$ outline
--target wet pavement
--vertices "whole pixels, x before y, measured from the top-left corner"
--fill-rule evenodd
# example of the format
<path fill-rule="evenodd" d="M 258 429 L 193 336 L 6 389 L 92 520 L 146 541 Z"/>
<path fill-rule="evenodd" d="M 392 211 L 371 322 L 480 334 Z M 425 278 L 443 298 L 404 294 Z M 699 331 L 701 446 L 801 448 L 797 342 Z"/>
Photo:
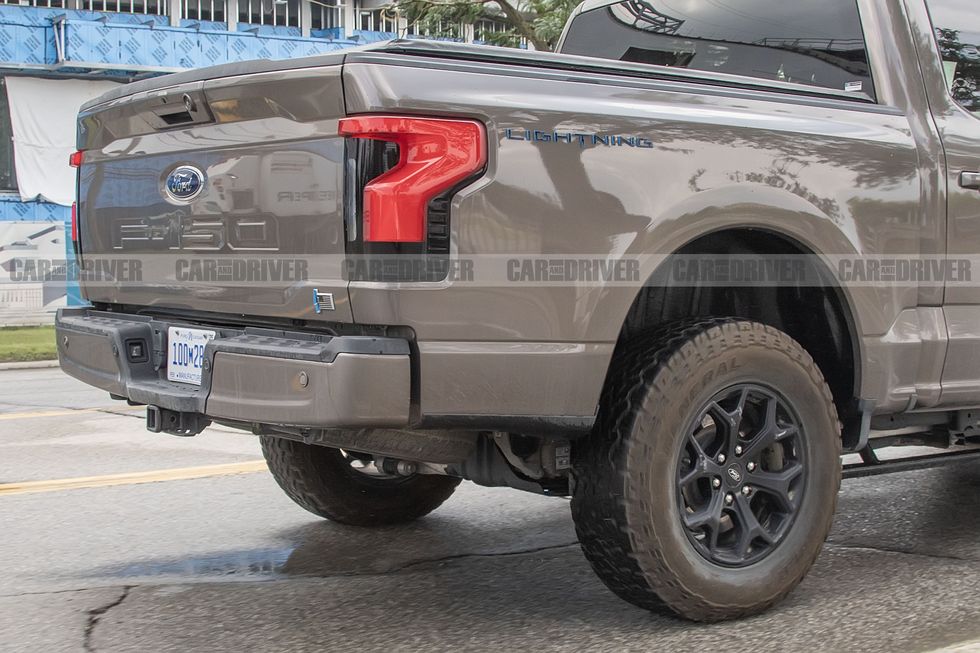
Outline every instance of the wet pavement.
<path fill-rule="evenodd" d="M 344 527 L 319 520 L 291 503 L 266 473 L 0 496 L 0 651 L 508 650 L 693 651 L 717 650 L 794 651 L 926 651 L 980 638 L 980 467 L 962 464 L 938 469 L 845 482 L 834 534 L 812 573 L 784 604 L 767 614 L 740 622 L 705 626 L 652 615 L 616 599 L 594 577 L 575 543 L 567 501 L 465 484 L 438 512 L 410 526 L 373 530 Z M 141 413 L 65 377 L 57 370 L 0 371 L 0 484 L 254 461 L 260 457 L 256 439 L 218 427 L 190 440 L 144 432 Z"/>

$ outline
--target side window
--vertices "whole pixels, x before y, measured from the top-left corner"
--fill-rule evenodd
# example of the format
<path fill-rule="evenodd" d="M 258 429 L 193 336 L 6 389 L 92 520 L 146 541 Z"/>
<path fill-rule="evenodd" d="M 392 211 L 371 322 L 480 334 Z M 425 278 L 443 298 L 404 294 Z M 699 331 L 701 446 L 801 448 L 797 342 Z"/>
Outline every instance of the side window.
<path fill-rule="evenodd" d="M 945 71 L 947 86 L 953 98 L 967 110 L 980 117 L 980 14 L 975 0 L 929 0 L 928 5 Z"/>
<path fill-rule="evenodd" d="M 561 52 L 652 65 L 696 69 L 839 90 L 874 99 L 874 92 L 864 37 L 856 0 L 668 0 L 624 0 L 581 13 L 570 24 Z"/>

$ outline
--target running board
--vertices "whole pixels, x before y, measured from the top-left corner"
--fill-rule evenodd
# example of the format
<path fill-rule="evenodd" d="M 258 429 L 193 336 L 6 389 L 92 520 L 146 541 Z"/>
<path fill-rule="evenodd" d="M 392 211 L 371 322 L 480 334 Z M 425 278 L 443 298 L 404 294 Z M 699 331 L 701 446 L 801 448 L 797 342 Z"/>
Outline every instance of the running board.
<path fill-rule="evenodd" d="M 858 478 L 890 473 L 904 472 L 939 467 L 950 463 L 974 460 L 980 460 L 980 448 L 954 453 L 945 453 L 914 457 L 891 460 L 880 460 L 876 462 L 866 462 L 847 464 L 843 466 L 843 479 Z"/>

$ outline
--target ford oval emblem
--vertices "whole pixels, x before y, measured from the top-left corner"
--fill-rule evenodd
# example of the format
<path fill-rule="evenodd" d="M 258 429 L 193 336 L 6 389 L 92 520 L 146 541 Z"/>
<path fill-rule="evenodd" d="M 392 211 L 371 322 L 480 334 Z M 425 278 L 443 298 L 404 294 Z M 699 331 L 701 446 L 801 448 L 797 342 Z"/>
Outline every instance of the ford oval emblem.
<path fill-rule="evenodd" d="M 168 197 L 177 202 L 186 203 L 197 197 L 204 188 L 205 178 L 204 173 L 196 167 L 186 165 L 182 165 L 171 171 L 165 181 L 165 190 Z"/>
<path fill-rule="evenodd" d="M 740 471 L 733 466 L 728 469 L 728 474 L 732 480 L 736 483 L 740 483 L 742 479 L 742 475 L 741 475 Z"/>

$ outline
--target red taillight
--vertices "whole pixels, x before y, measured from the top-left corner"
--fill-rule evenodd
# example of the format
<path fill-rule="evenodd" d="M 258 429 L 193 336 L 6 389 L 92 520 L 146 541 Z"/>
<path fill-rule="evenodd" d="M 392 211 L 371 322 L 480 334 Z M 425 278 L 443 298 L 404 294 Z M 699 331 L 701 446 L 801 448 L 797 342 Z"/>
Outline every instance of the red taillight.
<path fill-rule="evenodd" d="M 71 206 L 71 238 L 77 255 L 78 249 L 78 219 L 77 202 L 73 202 Z M 74 168 L 79 168 L 83 161 L 83 151 L 75 151 L 69 155 L 69 165 Z"/>
<path fill-rule="evenodd" d="M 394 167 L 364 186 L 362 221 L 365 242 L 421 242 L 425 241 L 427 205 L 430 200 L 482 169 L 486 162 L 486 138 L 483 125 L 475 121 L 383 116 L 366 116 L 341 119 L 338 132 L 344 136 L 393 142 L 399 146 L 399 161 Z"/>

